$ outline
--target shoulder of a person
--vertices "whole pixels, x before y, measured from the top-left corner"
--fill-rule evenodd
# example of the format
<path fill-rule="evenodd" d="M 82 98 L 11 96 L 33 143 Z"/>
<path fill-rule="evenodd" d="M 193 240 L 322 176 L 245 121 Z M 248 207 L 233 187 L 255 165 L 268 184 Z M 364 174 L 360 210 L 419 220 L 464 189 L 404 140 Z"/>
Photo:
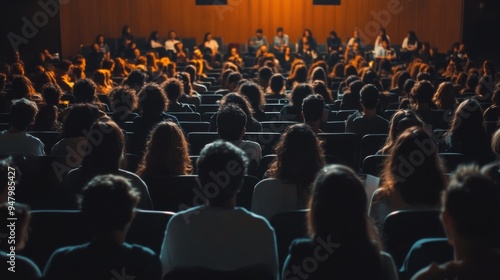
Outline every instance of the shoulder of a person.
<path fill-rule="evenodd" d="M 290 244 L 289 248 L 290 254 L 294 255 L 297 254 L 306 254 L 310 252 L 314 247 L 315 246 L 313 240 L 309 238 L 298 238 L 293 240 Z"/>
<path fill-rule="evenodd" d="M 156 253 L 151 249 L 145 246 L 137 244 L 126 243 L 122 244 L 126 247 L 127 247 L 136 254 L 140 254 L 141 255 L 144 257 L 150 257 L 154 258 L 156 257 Z"/>
<path fill-rule="evenodd" d="M 412 280 L 421 280 L 444 279 L 444 278 L 446 271 L 446 267 L 450 265 L 449 264 L 441 265 L 436 264 L 438 263 L 433 263 L 427 267 L 422 269 L 415 274 L 411 279 Z"/>

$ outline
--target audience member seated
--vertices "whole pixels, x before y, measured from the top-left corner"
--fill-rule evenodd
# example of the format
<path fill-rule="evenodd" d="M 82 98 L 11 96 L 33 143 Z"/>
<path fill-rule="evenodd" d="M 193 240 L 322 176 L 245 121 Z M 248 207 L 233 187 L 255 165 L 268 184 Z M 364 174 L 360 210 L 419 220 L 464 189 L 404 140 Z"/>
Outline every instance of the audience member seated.
<path fill-rule="evenodd" d="M 147 76 L 146 78 L 146 74 L 143 71 L 139 69 L 135 69 L 123 80 L 122 85 L 127 86 L 134 90 L 137 94 L 139 92 L 146 82 Z"/>
<path fill-rule="evenodd" d="M 59 107 L 60 98 L 63 93 L 59 86 L 56 84 L 49 84 L 44 85 L 42 95 L 45 105 L 41 107 L 35 119 L 34 124 L 30 131 L 61 131 L 61 124 L 58 120 Z"/>
<path fill-rule="evenodd" d="M 74 84 L 71 80 L 69 73 L 72 65 L 71 61 L 67 60 L 62 60 L 57 66 L 55 70 L 55 74 L 57 83 L 65 93 L 71 93 L 73 89 Z"/>
<path fill-rule="evenodd" d="M 359 80 L 359 77 L 355 76 L 351 76 L 346 79 L 349 89 L 344 92 L 340 106 L 340 110 L 358 110 L 360 113 L 362 110 L 360 99 L 360 92 L 364 85 L 362 81 Z"/>
<path fill-rule="evenodd" d="M 224 59 L 224 61 L 228 61 L 233 63 L 239 67 L 240 68 L 244 66 L 244 62 L 239 53 L 239 51 L 237 47 L 231 47 L 228 54 L 227 55 L 226 59 Z"/>
<path fill-rule="evenodd" d="M 289 75 L 285 85 L 287 89 L 292 89 L 296 85 L 302 83 L 307 83 L 307 78 L 308 74 L 306 65 L 304 64 L 302 60 L 299 60 L 302 62 L 293 62 L 296 64 L 293 64 Z"/>
<path fill-rule="evenodd" d="M 267 37 L 263 35 L 263 30 L 259 28 L 256 32 L 256 36 L 250 38 L 248 42 L 248 50 L 250 54 L 256 54 L 256 53 L 261 46 L 264 45 L 267 47 L 269 47 L 268 40 L 267 42 Z"/>
<path fill-rule="evenodd" d="M 389 155 L 394 147 L 397 140 L 402 133 L 409 128 L 414 127 L 423 128 L 424 124 L 422 120 L 418 117 L 414 111 L 410 110 L 399 110 L 395 112 L 390 122 L 390 126 L 387 139 L 384 145 L 381 150 L 377 152 L 377 154 L 384 155 Z"/>
<path fill-rule="evenodd" d="M 396 267 L 390 255 L 381 251 L 381 247 L 376 231 L 366 215 L 367 211 L 367 199 L 363 184 L 354 171 L 347 167 L 340 165 L 331 165 L 321 170 L 313 183 L 312 194 L 308 203 L 310 210 L 307 214 L 307 223 L 309 238 L 296 239 L 290 246 L 290 253 L 285 263 L 282 275 L 282 279 L 343 279 L 367 279 L 394 280 L 398 279 Z M 313 271 L 308 264 L 312 258 L 317 265 Z"/>
<path fill-rule="evenodd" d="M 98 175 L 109 174 L 119 175 L 128 179 L 133 187 L 138 190 L 142 198 L 138 205 L 139 208 L 146 209 L 152 209 L 152 204 L 147 187 L 143 181 L 136 175 L 120 168 L 124 160 L 125 150 L 125 137 L 121 129 L 112 120 L 107 121 L 99 121 L 93 125 L 87 135 L 87 149 L 80 166 L 70 171 L 67 176 L 65 182 L 65 187 L 68 192 L 76 195 L 80 195 L 85 185 L 93 178 Z"/>
<path fill-rule="evenodd" d="M 285 93 L 285 79 L 282 74 L 278 73 L 276 73 L 271 77 L 269 85 L 269 89 L 270 89 L 269 93 L 266 93 L 265 98 L 267 102 L 270 99 L 283 99 L 287 97 Z"/>
<path fill-rule="evenodd" d="M 89 243 L 57 249 L 51 256 L 44 270 L 44 279 L 112 279 L 118 276 L 127 277 L 131 276 L 135 279 L 161 279 L 162 269 L 159 257 L 151 249 L 135 244 L 129 244 L 125 242 L 127 232 L 134 218 L 135 209 L 142 197 L 126 178 L 115 175 L 100 175 L 91 180 L 84 189 L 80 203 L 81 213 L 94 232 L 94 237 Z"/>
<path fill-rule="evenodd" d="M 100 34 L 98 35 L 97 36 L 95 42 L 98 46 L 99 48 L 99 52 L 102 53 L 103 57 L 109 59 L 111 55 L 110 48 L 109 46 L 105 41 L 104 35 Z"/>
<path fill-rule="evenodd" d="M 77 104 L 67 110 L 69 111 L 64 121 L 61 136 L 62 139 L 57 142 L 52 148 L 51 155 L 60 156 L 65 156 L 71 160 L 67 162 L 70 168 L 75 168 L 80 165 L 87 150 L 88 143 L 87 140 L 87 134 L 90 130 L 93 124 L 100 118 L 104 116 L 103 112 L 98 110 L 96 107 L 89 104 Z"/>
<path fill-rule="evenodd" d="M 417 81 L 411 92 L 411 100 L 413 109 L 417 114 L 425 123 L 431 130 L 435 128 L 446 128 L 447 126 L 443 119 L 443 115 L 439 112 L 435 111 L 436 108 L 434 103 L 432 100 L 435 93 L 434 86 L 428 81 Z"/>
<path fill-rule="evenodd" d="M 146 148 L 142 159 L 136 172 L 137 175 L 144 179 L 163 176 L 188 175 L 192 173 L 193 168 L 189 156 L 189 150 L 188 143 L 181 129 L 175 123 L 164 121 L 157 124 L 151 131 L 150 135 L 146 144 Z"/>
<path fill-rule="evenodd" d="M 182 81 L 183 85 L 184 93 L 179 98 L 179 102 L 195 105 L 197 107 L 199 106 L 201 102 L 201 98 L 199 94 L 194 90 L 192 89 L 192 85 L 190 79 L 190 74 L 186 72 L 180 72 L 177 74 L 177 78 Z"/>
<path fill-rule="evenodd" d="M 235 104 L 228 103 L 220 107 L 217 113 L 217 131 L 220 137 L 225 141 L 227 141 L 244 151 L 248 159 L 248 167 L 250 171 L 256 170 L 262 156 L 262 152 L 260 144 L 252 141 L 242 140 L 242 138 L 246 131 L 245 126 L 247 122 L 247 117 L 243 110 Z"/>
<path fill-rule="evenodd" d="M 265 100 L 264 95 L 259 87 L 255 83 L 251 82 L 245 82 L 240 85 L 238 91 L 241 95 L 246 96 L 252 108 L 253 113 L 252 116 L 254 118 L 259 122 L 266 121 L 266 116 L 263 110 L 263 105 L 265 104 Z"/>
<path fill-rule="evenodd" d="M 288 47 L 289 45 L 289 37 L 286 33 L 285 35 L 284 32 L 283 27 L 278 27 L 276 31 L 276 36 L 274 37 L 273 44 L 274 51 L 277 53 L 284 53 L 285 47 Z"/>
<path fill-rule="evenodd" d="M 434 93 L 433 101 L 435 104 L 438 110 L 442 110 L 447 111 L 453 113 L 458 104 L 458 103 L 455 96 L 455 89 L 452 83 L 450 82 L 444 82 L 439 85 L 439 86 L 435 94 Z"/>
<path fill-rule="evenodd" d="M 196 67 L 193 65 L 187 65 L 184 70 L 186 72 L 190 75 L 190 84 L 192 89 L 197 93 L 202 93 L 208 91 L 207 87 L 203 85 L 198 83 L 198 79 L 199 77 L 197 67 Z"/>
<path fill-rule="evenodd" d="M 203 56 L 206 61 L 213 67 L 220 66 L 222 61 L 222 58 L 220 53 L 219 52 L 219 45 L 217 41 L 215 40 L 210 32 L 207 32 L 204 36 L 203 44 L 201 46 L 203 50 L 204 56 Z"/>
<path fill-rule="evenodd" d="M 376 190 L 372 197 L 370 205 L 369 216 L 373 218 L 377 225 L 379 232 L 383 232 L 383 224 L 386 216 L 392 212 L 400 210 L 425 209 L 439 209 L 440 203 L 440 194 L 445 185 L 445 175 L 438 154 L 437 148 L 430 136 L 424 129 L 416 127 L 411 127 L 402 133 L 398 138 L 389 156 L 384 163 L 384 168 L 381 175 L 382 186 Z"/>
<path fill-rule="evenodd" d="M 472 166 L 466 166 L 460 168 L 456 171 L 443 195 L 443 207 L 441 215 L 441 219 L 450 244 L 454 247 L 454 260 L 441 265 L 434 263 L 417 273 L 412 279 L 416 280 L 431 279 L 500 279 L 500 253 L 497 248 L 500 234 L 500 189 L 491 179 L 480 173 L 478 169 Z"/>
<path fill-rule="evenodd" d="M 166 81 L 163 85 L 166 95 L 169 101 L 167 112 L 193 112 L 193 111 L 188 104 L 180 103 L 178 100 L 180 96 L 184 94 L 183 81 L 176 78 L 171 78 Z"/>
<path fill-rule="evenodd" d="M 245 128 L 246 132 L 262 132 L 262 125 L 256 119 L 252 117 L 251 106 L 246 96 L 236 93 L 229 93 L 222 98 L 220 102 L 220 107 L 221 107 L 227 104 L 234 104 L 241 108 L 247 117 L 246 124 Z M 213 132 L 217 132 L 217 114 L 215 114 L 211 117 L 210 122 L 209 131 Z"/>
<path fill-rule="evenodd" d="M 327 117 L 328 111 L 325 111 L 325 102 L 322 96 L 318 94 L 311 94 L 306 97 L 303 101 L 302 106 L 302 116 L 304 120 L 304 123 L 311 127 L 314 133 L 322 133 L 320 126 L 321 122 L 328 118 Z"/>
<path fill-rule="evenodd" d="M 95 83 L 91 80 L 86 78 L 87 79 L 82 79 L 76 82 L 73 88 L 73 94 L 75 98 L 77 104 L 83 103 L 87 103 L 92 104 L 96 106 L 101 110 L 106 112 L 110 112 L 109 107 L 105 104 L 101 103 L 97 97 L 96 92 L 97 87 Z"/>
<path fill-rule="evenodd" d="M 124 57 L 126 57 L 129 52 L 135 48 L 135 40 L 134 36 L 131 32 L 131 28 L 127 25 L 124 25 L 122 28 L 121 37 L 119 41 L 118 52 L 119 52 L 119 56 Z"/>
<path fill-rule="evenodd" d="M 500 118 L 500 89 L 495 89 L 493 92 L 491 99 L 492 99 L 492 105 L 487 108 L 484 112 L 483 117 L 485 122 L 497 122 Z"/>
<path fill-rule="evenodd" d="M 168 108 L 169 102 L 163 89 L 158 85 L 151 83 L 144 86 L 138 94 L 140 115 L 134 119 L 134 139 L 132 147 L 130 147 L 132 152 L 141 155 L 145 146 L 146 139 L 153 127 L 158 123 L 165 121 L 171 121 L 178 125 L 179 125 L 178 121 L 176 117 L 165 112 Z"/>
<path fill-rule="evenodd" d="M 450 127 L 445 137 L 447 148 L 446 152 L 454 152 L 463 154 L 468 162 L 475 162 L 476 164 L 483 165 L 489 163 L 494 159 L 491 151 L 489 147 L 491 147 L 491 141 L 483 125 L 483 114 L 479 103 L 472 99 L 469 99 L 462 102 L 457 108 Z"/>
<path fill-rule="evenodd" d="M 111 91 L 109 96 L 111 104 L 111 108 L 113 112 L 112 119 L 119 124 L 123 122 L 132 121 L 139 115 L 133 112 L 137 109 L 138 103 L 138 99 L 136 94 L 134 90 L 126 86 L 117 86 Z"/>
<path fill-rule="evenodd" d="M 291 93 L 290 100 L 290 104 L 283 106 L 280 112 L 280 121 L 290 121 L 303 122 L 302 116 L 301 114 L 302 108 L 301 108 L 303 100 L 309 95 L 314 93 L 313 88 L 309 84 L 303 83 L 304 84 L 299 84 L 294 87 Z"/>
<path fill-rule="evenodd" d="M 354 114 L 350 116 L 346 123 L 346 131 L 354 133 L 361 137 L 367 134 L 387 134 L 389 130 L 389 122 L 385 119 L 377 115 L 376 108 L 379 102 L 379 90 L 373 85 L 370 84 L 363 87 L 360 92 L 360 103 L 362 108 L 362 112 Z"/>
<path fill-rule="evenodd" d="M 26 76 L 16 76 L 12 79 L 11 86 L 11 92 L 10 99 L 12 100 L 16 99 L 25 98 L 32 101 L 36 103 L 39 107 L 43 105 L 43 100 L 40 94 L 36 92 L 32 83 Z"/>
<path fill-rule="evenodd" d="M 0 155 L 45 155 L 44 148 L 44 144 L 37 138 L 27 133 L 28 128 L 34 123 L 38 109 L 35 103 L 24 98 L 14 100 L 10 114 L 10 124 L 9 129 L 0 132 Z"/>
<path fill-rule="evenodd" d="M 163 273 L 166 274 L 178 268 L 186 268 L 205 267 L 213 270 L 226 271 L 253 266 L 258 266 L 277 278 L 278 272 L 276 241 L 274 231 L 265 219 L 242 208 L 236 207 L 236 195 L 243 182 L 247 161 L 244 152 L 228 142 L 217 141 L 208 145 L 203 149 L 197 162 L 198 176 L 198 181 L 203 201 L 209 201 L 204 205 L 194 207 L 178 213 L 171 218 L 167 226 L 160 256 L 163 266 Z"/>
<path fill-rule="evenodd" d="M 265 92 L 267 91 L 269 87 L 269 83 L 272 76 L 274 74 L 272 69 L 270 67 L 264 66 L 259 69 L 258 74 L 257 81 L 261 89 Z"/>
<path fill-rule="evenodd" d="M 6 226 L 3 226 L 0 232 L 3 240 L 0 243 L 0 260 L 3 264 L 0 272 L 0 276 L 4 279 L 36 280 L 41 278 L 41 272 L 35 263 L 29 259 L 19 254 L 24 248 L 28 239 L 28 235 L 30 219 L 29 207 L 27 205 L 16 203 L 11 201 L 0 204 L 0 217 Z M 7 180 L 7 166 L 5 166 L 5 180 Z M 9 221 L 9 218 L 15 218 L 15 221 Z M 0 162 L 0 168 L 3 169 L 3 167 Z M 2 173 L 2 182 L 4 177 Z M 6 181 L 4 185 L 8 185 Z M 10 239 L 6 239 L 8 235 Z"/>
<path fill-rule="evenodd" d="M 334 103 L 334 99 L 332 95 L 332 93 L 328 88 L 324 81 L 320 80 L 314 80 L 312 83 L 314 93 L 318 94 L 322 96 L 326 104 L 332 104 Z"/>
<path fill-rule="evenodd" d="M 164 46 L 166 51 L 170 53 L 177 53 L 178 51 L 178 49 L 176 49 L 175 45 L 180 42 L 177 38 L 175 31 L 171 30 L 169 33 L 168 40 L 166 40 Z"/>
<path fill-rule="evenodd" d="M 305 124 L 295 124 L 287 128 L 276 145 L 275 148 L 276 157 L 270 165 L 265 175 L 268 179 L 260 181 L 255 187 L 251 208 L 252 212 L 264 216 L 269 220 L 276 214 L 283 212 L 307 208 L 307 202 L 311 193 L 310 188 L 316 174 L 325 164 L 324 154 L 319 140 L 309 126 Z"/>
<path fill-rule="evenodd" d="M 165 57 L 167 54 L 166 49 L 162 43 L 160 41 L 159 35 L 158 31 L 153 31 L 150 35 L 148 42 L 148 47 L 153 50 L 157 52 L 159 57 Z"/>

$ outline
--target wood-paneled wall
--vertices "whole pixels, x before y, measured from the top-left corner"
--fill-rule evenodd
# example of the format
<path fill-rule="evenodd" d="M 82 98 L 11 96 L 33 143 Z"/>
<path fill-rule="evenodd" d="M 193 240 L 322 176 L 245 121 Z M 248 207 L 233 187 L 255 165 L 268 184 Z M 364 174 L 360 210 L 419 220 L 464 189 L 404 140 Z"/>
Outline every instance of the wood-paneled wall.
<path fill-rule="evenodd" d="M 174 29 L 180 37 L 195 37 L 200 43 L 205 32 L 210 31 L 213 35 L 223 37 L 224 43 L 235 42 L 245 43 L 254 34 L 257 28 L 262 28 L 269 41 L 273 38 L 277 27 L 282 26 L 292 42 L 296 43 L 305 28 L 311 29 L 318 43 L 324 43 L 330 31 L 335 29 L 344 43 L 357 27 L 367 42 L 373 44 L 377 27 L 385 26 L 393 44 L 400 44 L 409 30 L 414 30 L 422 41 L 428 41 L 441 52 L 446 51 L 454 41 L 461 41 L 463 16 L 463 0 L 342 0 L 341 6 L 312 6 L 312 0 L 229 0 L 227 6 L 195 6 L 195 0 L 72 0 L 61 6 L 60 14 L 63 55 L 67 56 L 76 54 L 80 45 L 87 45 L 93 42 L 97 34 L 101 33 L 108 37 L 119 37 L 123 24 L 128 24 L 136 37 L 148 37 L 152 30 L 158 30 L 161 37 L 166 37 L 169 30 Z"/>

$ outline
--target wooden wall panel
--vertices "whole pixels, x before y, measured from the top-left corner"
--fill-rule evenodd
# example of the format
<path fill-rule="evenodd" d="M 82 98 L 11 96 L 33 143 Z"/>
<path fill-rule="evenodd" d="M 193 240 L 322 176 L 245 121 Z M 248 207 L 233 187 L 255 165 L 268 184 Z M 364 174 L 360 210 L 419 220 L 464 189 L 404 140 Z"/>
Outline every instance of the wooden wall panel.
<path fill-rule="evenodd" d="M 297 42 L 305 28 L 310 28 L 319 43 L 324 43 L 330 31 L 335 29 L 344 43 L 356 27 L 361 30 L 366 44 L 373 44 L 375 31 L 380 24 L 375 20 L 381 15 L 390 14 L 390 19 L 387 23 L 386 28 L 393 44 L 400 44 L 409 30 L 414 30 L 422 41 L 428 41 L 441 51 L 446 51 L 454 41 L 460 41 L 463 16 L 463 0 L 343 0 L 341 6 L 312 6 L 312 0 L 228 0 L 228 6 L 195 6 L 195 0 L 72 0 L 60 7 L 62 53 L 67 56 L 76 54 L 80 45 L 89 45 L 100 32 L 108 37 L 119 37 L 123 24 L 128 24 L 136 37 L 148 37 L 151 31 L 158 30 L 161 37 L 166 37 L 169 30 L 175 30 L 180 37 L 195 37 L 200 43 L 205 32 L 211 31 L 214 36 L 223 37 L 224 43 L 235 42 L 247 42 L 248 38 L 254 35 L 257 28 L 263 28 L 266 36 L 271 41 L 278 26 L 283 26 L 293 43 Z M 389 13 L 387 7 L 392 5 L 399 7 L 402 11 L 394 15 Z"/>

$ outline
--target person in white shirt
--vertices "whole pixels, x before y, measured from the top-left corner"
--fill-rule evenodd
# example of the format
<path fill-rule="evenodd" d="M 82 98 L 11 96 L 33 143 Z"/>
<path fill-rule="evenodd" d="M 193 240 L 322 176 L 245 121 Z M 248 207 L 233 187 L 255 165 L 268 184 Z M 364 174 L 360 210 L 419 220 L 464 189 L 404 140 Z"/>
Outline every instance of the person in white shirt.
<path fill-rule="evenodd" d="M 203 196 L 202 200 L 207 201 L 205 205 L 195 207 L 179 212 L 171 218 L 167 226 L 160 256 L 163 267 L 163 275 L 181 270 L 199 267 L 219 271 L 232 271 L 252 267 L 259 267 L 262 272 L 277 279 L 278 275 L 278 266 L 276 240 L 274 231 L 268 222 L 262 217 L 254 214 L 243 208 L 236 207 L 236 194 L 243 183 L 244 175 L 246 171 L 246 157 L 243 151 L 229 142 L 217 141 L 208 145 L 203 149 L 197 162 L 199 190 L 195 190 Z"/>
<path fill-rule="evenodd" d="M 165 40 L 165 47 L 166 51 L 170 51 L 174 53 L 178 52 L 177 51 L 175 47 L 175 44 L 179 43 L 180 41 L 176 39 L 176 34 L 174 31 L 170 31 L 169 34 L 169 38 L 166 42 Z"/>
<path fill-rule="evenodd" d="M 378 50 L 382 48 L 384 48 L 382 44 L 382 43 L 385 39 L 388 43 L 389 46 L 390 44 L 390 38 L 386 33 L 386 32 L 385 28 L 381 28 L 377 37 L 374 44 L 374 51 L 376 54 Z"/>
<path fill-rule="evenodd" d="M 349 48 L 352 48 L 355 43 L 359 44 L 358 45 L 358 48 L 363 48 L 363 44 L 362 40 L 359 35 L 359 31 L 355 30 L 353 34 L 353 37 L 350 38 L 347 44 L 348 49 Z"/>
<path fill-rule="evenodd" d="M 36 115 L 38 111 L 37 107 L 35 103 L 25 98 L 17 99 L 13 103 L 10 115 L 10 129 L 0 132 L 0 155 L 32 155 L 36 156 L 45 155 L 44 145 L 38 138 L 34 137 L 26 132 L 30 126 L 34 123 Z"/>
<path fill-rule="evenodd" d="M 385 40 L 383 40 L 382 39 L 380 48 L 377 48 L 375 52 L 375 58 L 380 59 L 386 59 L 391 60 L 396 58 L 396 57 L 394 49 L 390 48 L 389 41 Z"/>
<path fill-rule="evenodd" d="M 242 140 L 242 138 L 246 131 L 247 116 L 241 108 L 234 104 L 230 103 L 220 107 L 217 113 L 217 130 L 220 137 L 224 140 L 230 142 L 244 151 L 249 160 L 249 169 L 254 170 L 256 169 L 262 156 L 262 152 L 260 144 L 252 141 Z"/>
<path fill-rule="evenodd" d="M 219 49 L 219 45 L 217 41 L 215 40 L 210 32 L 207 32 L 204 37 L 203 45 L 202 45 L 205 50 L 204 51 L 204 59 L 208 61 L 211 66 L 219 66 L 222 60 L 222 57 L 218 50 Z M 207 48 L 211 50 L 208 52 Z"/>

